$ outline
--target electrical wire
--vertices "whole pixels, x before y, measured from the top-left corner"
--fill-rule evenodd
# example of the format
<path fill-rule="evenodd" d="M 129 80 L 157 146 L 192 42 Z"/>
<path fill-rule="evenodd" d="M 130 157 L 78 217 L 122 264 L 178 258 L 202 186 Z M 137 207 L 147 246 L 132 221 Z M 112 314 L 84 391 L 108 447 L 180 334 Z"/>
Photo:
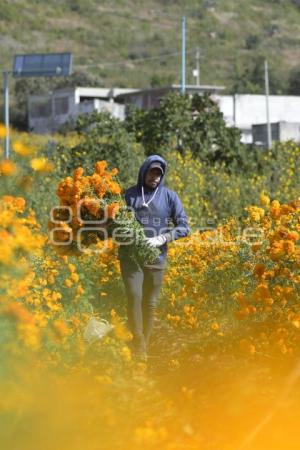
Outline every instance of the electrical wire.
<path fill-rule="evenodd" d="M 148 57 L 140 58 L 123 60 L 111 62 L 104 62 L 93 64 L 76 65 L 76 67 L 96 67 L 110 65 L 116 65 L 129 63 L 133 64 L 146 61 L 156 60 L 168 58 L 180 55 L 182 51 L 177 52 L 164 54 L 151 57 Z M 195 52 L 195 49 L 192 49 L 186 52 L 188 54 Z"/>

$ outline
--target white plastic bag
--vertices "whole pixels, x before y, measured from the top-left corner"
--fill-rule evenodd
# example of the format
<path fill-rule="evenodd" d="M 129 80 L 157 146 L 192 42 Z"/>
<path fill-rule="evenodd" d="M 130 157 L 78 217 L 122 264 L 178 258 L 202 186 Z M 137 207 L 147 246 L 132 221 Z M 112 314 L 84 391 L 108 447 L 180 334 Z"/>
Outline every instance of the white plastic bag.
<path fill-rule="evenodd" d="M 98 319 L 95 317 L 91 317 L 88 322 L 83 335 L 84 339 L 90 343 L 102 338 L 113 329 L 114 326 L 104 319 Z"/>

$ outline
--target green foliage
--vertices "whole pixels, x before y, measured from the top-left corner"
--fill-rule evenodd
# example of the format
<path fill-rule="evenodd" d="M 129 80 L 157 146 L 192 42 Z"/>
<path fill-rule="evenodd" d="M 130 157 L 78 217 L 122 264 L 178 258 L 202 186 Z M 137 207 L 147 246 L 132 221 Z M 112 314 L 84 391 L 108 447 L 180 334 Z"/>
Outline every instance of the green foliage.
<path fill-rule="evenodd" d="M 121 245 L 119 251 L 121 256 L 128 258 L 136 263 L 141 264 L 145 263 L 148 264 L 154 263 L 156 259 L 160 254 L 160 249 L 150 246 L 147 242 L 143 226 L 135 219 L 133 211 L 126 208 L 120 211 L 116 217 L 117 221 L 113 221 L 110 227 L 109 232 L 117 231 L 117 241 L 125 245 Z"/>
<path fill-rule="evenodd" d="M 172 75 L 166 75 L 154 73 L 152 77 L 151 78 L 150 83 L 151 87 L 160 87 L 172 85 L 175 81 L 175 77 Z"/>
<path fill-rule="evenodd" d="M 69 148 L 60 145 L 55 152 L 55 156 L 59 160 L 55 162 L 59 170 L 59 174 L 62 176 L 70 175 L 76 167 L 80 166 L 84 167 L 87 171 L 92 171 L 94 167 L 95 162 L 101 160 L 106 160 L 111 168 L 114 167 L 118 168 L 120 182 L 127 187 L 132 184 L 136 183 L 138 170 L 144 159 L 144 152 L 142 146 L 136 142 L 133 133 L 128 133 L 123 123 L 117 119 L 111 117 L 109 113 L 99 113 L 95 112 L 89 115 L 81 115 L 75 123 L 70 125 L 80 134 L 82 138 L 80 143 Z"/>
<path fill-rule="evenodd" d="M 293 95 L 300 95 L 300 66 L 298 65 L 291 71 L 288 80 L 288 94 Z"/>
<path fill-rule="evenodd" d="M 189 97 L 176 94 L 170 94 L 164 97 L 159 108 L 154 109 L 147 111 L 138 111 L 130 110 L 126 124 L 128 132 L 134 132 L 137 140 L 143 144 L 147 155 L 155 153 L 167 154 L 169 149 L 174 146 L 179 135 L 183 138 L 188 131 L 190 121 L 188 114 L 190 103 Z"/>
<path fill-rule="evenodd" d="M 9 22 L 15 22 L 18 20 L 19 10 L 17 5 L 8 0 L 5 0 L 1 2 L 1 20 Z"/>
<path fill-rule="evenodd" d="M 236 127 L 228 128 L 225 123 L 224 118 L 217 104 L 210 98 L 208 94 L 203 96 L 195 95 L 191 98 L 187 95 L 183 96 L 173 93 L 164 98 L 160 107 L 149 111 L 130 111 L 127 122 L 127 130 L 135 133 L 137 140 L 143 144 L 147 155 L 154 153 L 159 153 L 166 156 L 172 148 L 177 148 L 182 154 L 186 149 L 190 149 L 195 157 L 208 162 L 224 162 L 228 165 L 234 162 L 240 163 L 243 159 L 245 148 L 240 142 L 240 132 Z"/>
<path fill-rule="evenodd" d="M 233 85 L 231 91 L 233 93 L 257 94 L 261 94 L 265 92 L 265 80 L 264 63 L 265 59 L 269 59 L 269 82 L 270 94 L 277 95 L 283 94 L 286 90 L 286 80 L 283 79 L 274 60 L 269 58 L 266 56 L 259 54 L 249 60 L 250 61 L 243 65 L 239 64 L 236 68 L 236 73 L 234 77 Z"/>

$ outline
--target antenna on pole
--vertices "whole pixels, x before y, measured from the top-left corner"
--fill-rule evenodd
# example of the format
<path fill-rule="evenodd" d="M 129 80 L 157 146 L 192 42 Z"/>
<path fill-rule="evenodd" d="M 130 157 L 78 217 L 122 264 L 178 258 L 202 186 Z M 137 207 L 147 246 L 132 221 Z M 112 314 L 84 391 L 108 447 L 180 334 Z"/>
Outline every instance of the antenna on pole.
<path fill-rule="evenodd" d="M 266 112 L 267 132 L 267 145 L 268 149 L 271 149 L 272 145 L 272 141 L 271 128 L 269 110 L 269 77 L 268 64 L 267 60 L 264 61 L 265 75 L 265 87 L 266 107 Z"/>
<path fill-rule="evenodd" d="M 181 93 L 183 94 L 185 93 L 186 83 L 186 63 L 185 59 L 186 53 L 186 18 L 184 15 L 182 18 L 182 48 L 181 75 Z"/>

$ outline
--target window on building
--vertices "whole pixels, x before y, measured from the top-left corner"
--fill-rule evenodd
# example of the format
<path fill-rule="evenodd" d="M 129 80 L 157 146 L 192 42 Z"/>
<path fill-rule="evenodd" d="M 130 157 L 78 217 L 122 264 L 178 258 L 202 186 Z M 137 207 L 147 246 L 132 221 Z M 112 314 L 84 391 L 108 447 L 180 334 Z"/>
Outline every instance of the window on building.
<path fill-rule="evenodd" d="M 68 114 L 69 110 L 69 97 L 65 96 L 66 97 L 59 97 L 55 98 L 54 103 L 54 105 L 55 115 L 59 115 Z"/>
<path fill-rule="evenodd" d="M 32 118 L 43 118 L 50 117 L 52 113 L 52 107 L 51 100 L 50 98 L 48 99 L 37 99 L 33 101 L 31 101 L 30 108 L 30 114 Z"/>

